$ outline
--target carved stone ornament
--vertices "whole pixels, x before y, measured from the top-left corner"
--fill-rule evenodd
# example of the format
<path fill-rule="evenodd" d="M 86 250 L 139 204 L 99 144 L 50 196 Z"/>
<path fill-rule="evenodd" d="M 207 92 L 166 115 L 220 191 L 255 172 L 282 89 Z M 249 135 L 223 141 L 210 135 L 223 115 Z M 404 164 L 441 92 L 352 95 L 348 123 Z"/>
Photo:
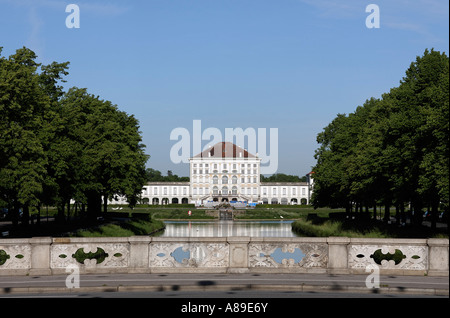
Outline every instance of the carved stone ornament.
<path fill-rule="evenodd" d="M 273 267 L 277 268 L 284 267 L 298 267 L 311 268 L 313 267 L 326 268 L 328 259 L 327 246 L 326 244 L 310 244 L 306 243 L 302 244 L 285 244 L 269 243 L 261 244 L 255 243 L 249 245 L 249 267 Z"/>
<path fill-rule="evenodd" d="M 229 248 L 227 244 L 221 243 L 156 243 L 150 244 L 149 261 L 150 267 L 227 267 L 229 262 Z"/>
<path fill-rule="evenodd" d="M 128 244 L 116 243 L 108 243 L 106 244 L 60 244 L 52 245 L 51 252 L 51 268 L 65 268 L 69 265 L 74 264 L 87 267 L 87 268 L 102 267 L 128 267 L 129 252 L 129 248 Z"/>
<path fill-rule="evenodd" d="M 389 246 L 381 245 L 352 245 L 349 249 L 349 267 L 356 269 L 365 269 L 368 265 L 375 264 L 382 268 L 389 269 L 423 270 L 427 270 L 427 264 L 428 246 L 413 246 L 393 245 Z"/>
<path fill-rule="evenodd" d="M 28 245 L 0 245 L 0 269 L 29 269 L 31 265 L 30 266 L 31 260 L 31 247 Z"/>

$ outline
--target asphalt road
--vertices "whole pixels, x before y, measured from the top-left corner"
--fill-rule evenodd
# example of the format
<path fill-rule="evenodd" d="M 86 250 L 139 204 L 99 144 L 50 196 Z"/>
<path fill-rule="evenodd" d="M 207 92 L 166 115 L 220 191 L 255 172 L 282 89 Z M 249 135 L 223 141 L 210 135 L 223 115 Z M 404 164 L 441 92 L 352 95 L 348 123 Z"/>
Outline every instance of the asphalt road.
<path fill-rule="evenodd" d="M 234 299 L 257 299 L 261 302 L 265 299 L 284 299 L 315 298 L 362 299 L 383 298 L 387 299 L 398 298 L 415 299 L 419 298 L 423 299 L 440 298 L 448 299 L 448 296 L 440 295 L 402 294 L 396 293 L 392 294 L 386 293 L 377 293 L 337 292 L 312 291 L 306 292 L 284 291 L 273 290 L 273 291 L 262 290 L 264 291 L 252 290 L 238 290 L 234 291 L 149 291 L 97 292 L 75 292 L 37 293 L 15 294 L 1 295 L 0 299 L 12 299 L 16 298 L 23 299 L 39 299 L 43 298 L 47 299 L 52 298 L 52 299 L 65 298 L 69 299 L 78 298 L 103 298 L 114 299 L 118 298 L 125 299 L 134 298 L 132 299 L 149 298 L 158 299 L 162 298 L 167 299 L 179 299 L 190 300 L 197 299 L 208 300 L 207 303 L 214 303 L 217 298 L 231 301 Z"/>
<path fill-rule="evenodd" d="M 424 308 L 432 309 L 434 313 L 446 310 L 449 298 L 449 277 L 405 276 L 380 276 L 380 289 L 367 289 L 364 275 L 290 274 L 152 274 L 127 274 L 81 275 L 79 288 L 67 289 L 66 284 L 67 275 L 41 276 L 0 276 L 0 306 L 13 309 L 19 313 L 59 315 L 69 313 L 74 313 L 92 316 L 147 316 L 182 317 L 186 314 L 209 316 L 233 316 L 237 314 L 266 315 L 271 316 L 312 314 L 322 316 L 330 316 L 354 314 L 377 315 L 389 307 L 389 315 L 415 315 Z M 382 299 L 389 304 L 382 305 L 378 301 Z"/>
<path fill-rule="evenodd" d="M 264 295 L 268 292 L 289 297 L 302 294 L 308 296 L 320 293 L 345 294 L 355 294 L 361 297 L 390 295 L 401 296 L 448 296 L 449 286 L 449 277 L 407 276 L 380 276 L 380 288 L 366 288 L 366 275 L 295 274 L 158 274 L 100 274 L 80 275 L 78 288 L 66 288 L 66 281 L 70 274 L 64 275 L 42 276 L 0 276 L 0 297 L 8 297 L 18 295 L 38 295 L 42 296 L 57 295 L 87 295 L 104 292 L 103 296 L 113 297 L 127 293 L 134 293 L 135 297 L 148 294 L 149 298 L 160 295 L 181 295 L 187 291 L 191 296 L 197 293 L 203 297 L 207 297 L 212 293 L 219 293 L 217 297 L 229 297 L 230 292 L 246 294 Z"/>

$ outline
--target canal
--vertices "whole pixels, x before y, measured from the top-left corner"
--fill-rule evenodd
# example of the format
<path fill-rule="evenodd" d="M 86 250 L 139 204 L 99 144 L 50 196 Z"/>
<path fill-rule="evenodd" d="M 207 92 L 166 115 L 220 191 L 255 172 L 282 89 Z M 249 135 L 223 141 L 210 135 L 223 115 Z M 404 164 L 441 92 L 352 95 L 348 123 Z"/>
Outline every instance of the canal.
<path fill-rule="evenodd" d="M 264 237 L 296 237 L 297 235 L 292 231 L 291 224 L 293 221 L 289 220 L 267 221 L 214 221 L 164 221 L 166 227 L 164 231 L 160 236 L 165 237 L 216 237 L 239 236 Z"/>

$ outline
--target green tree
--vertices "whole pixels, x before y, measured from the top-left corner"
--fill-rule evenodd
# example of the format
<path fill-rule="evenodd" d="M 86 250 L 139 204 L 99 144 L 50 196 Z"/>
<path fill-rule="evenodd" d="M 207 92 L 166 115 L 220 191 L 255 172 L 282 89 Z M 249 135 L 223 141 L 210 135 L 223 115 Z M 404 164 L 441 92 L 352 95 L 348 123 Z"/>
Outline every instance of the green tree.
<path fill-rule="evenodd" d="M 263 176 L 265 175 L 260 175 L 260 178 L 261 182 L 306 182 L 306 176 L 301 177 L 294 175 L 289 175 L 282 173 L 277 173 L 267 177 Z"/>
<path fill-rule="evenodd" d="M 118 106 L 87 93 L 86 89 L 71 88 L 66 94 L 58 83 L 64 82 L 63 77 L 68 74 L 68 62 L 43 65 L 36 63 L 36 54 L 27 48 L 21 48 L 8 58 L 0 57 L 0 197 L 13 212 L 14 225 L 18 223 L 18 210 L 23 207 L 24 215 L 24 224 L 28 224 L 29 207 L 43 204 L 57 204 L 59 218 L 64 219 L 65 206 L 69 211 L 71 199 L 87 204 L 89 215 L 96 216 L 101 208 L 102 195 L 106 210 L 107 199 L 117 195 L 125 195 L 132 206 L 137 202 L 146 178 L 145 165 L 148 157 L 144 152 L 138 121 L 134 116 L 118 110 Z"/>
<path fill-rule="evenodd" d="M 411 63 L 400 85 L 399 90 L 405 91 L 404 98 L 408 103 L 407 113 L 409 117 L 409 125 L 415 148 L 413 168 L 415 185 L 414 194 L 417 212 L 420 212 L 422 206 L 426 206 L 432 213 L 432 224 L 434 228 L 440 201 L 448 210 L 449 186 L 449 91 L 449 58 L 443 53 L 432 50 L 426 50 L 423 56 L 417 57 L 415 62 Z"/>
<path fill-rule="evenodd" d="M 23 208 L 24 216 L 24 224 L 28 224 L 29 212 L 30 205 L 37 205 L 43 189 L 44 178 L 46 174 L 47 158 L 42 140 L 42 132 L 46 130 L 46 122 L 49 118 L 49 110 L 51 106 L 51 99 L 46 93 L 45 88 L 50 88 L 50 85 L 42 85 L 42 79 L 37 71 L 40 65 L 36 61 L 36 56 L 34 52 L 24 47 L 18 50 L 7 59 L 3 57 L 0 58 L 0 151 L 0 191 L 9 203 L 13 213 L 13 223 L 17 224 L 18 209 Z"/>
<path fill-rule="evenodd" d="M 408 69 L 399 86 L 392 89 L 378 100 L 372 98 L 348 116 L 339 115 L 318 135 L 317 140 L 320 145 L 316 152 L 315 183 L 312 203 L 316 206 L 346 206 L 355 203 L 361 208 L 377 202 L 385 206 L 385 219 L 389 219 L 390 206 L 394 204 L 403 216 L 405 204 L 410 204 L 416 217 L 415 222 L 420 224 L 423 206 L 432 211 L 434 228 L 439 204 L 448 210 L 449 123 L 449 89 L 448 56 L 432 50 L 426 50 L 423 56 L 417 58 Z"/>
<path fill-rule="evenodd" d="M 117 106 L 108 101 L 101 100 L 93 95 L 88 94 L 86 89 L 70 88 L 61 101 L 62 112 L 65 119 L 65 125 L 69 130 L 67 135 L 70 140 L 68 144 L 77 154 L 76 167 L 74 198 L 79 201 L 87 203 L 89 215 L 94 216 L 100 212 L 101 200 L 102 195 L 104 208 L 106 211 L 107 199 L 117 195 L 125 195 L 131 205 L 135 204 L 145 181 L 145 163 L 149 157 L 144 152 L 144 146 L 141 142 L 138 121 L 134 117 L 118 110 Z"/>
<path fill-rule="evenodd" d="M 151 168 L 147 168 L 145 172 L 146 177 L 145 178 L 146 182 L 189 182 L 189 177 L 181 177 L 175 174 L 170 170 L 168 170 L 168 174 L 167 176 L 163 176 L 161 172 L 155 169 Z"/>

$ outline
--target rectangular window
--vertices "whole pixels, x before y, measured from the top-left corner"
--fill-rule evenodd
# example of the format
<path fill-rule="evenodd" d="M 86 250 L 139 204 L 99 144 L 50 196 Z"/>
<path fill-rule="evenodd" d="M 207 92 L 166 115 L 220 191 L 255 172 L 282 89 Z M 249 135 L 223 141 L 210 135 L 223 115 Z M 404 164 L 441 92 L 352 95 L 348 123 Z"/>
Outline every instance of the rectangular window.
<path fill-rule="evenodd" d="M 164 193 L 163 191 L 164 195 L 167 195 L 167 187 L 164 187 Z"/>
<path fill-rule="evenodd" d="M 156 187 L 154 187 L 154 195 L 158 195 L 158 188 Z"/>

